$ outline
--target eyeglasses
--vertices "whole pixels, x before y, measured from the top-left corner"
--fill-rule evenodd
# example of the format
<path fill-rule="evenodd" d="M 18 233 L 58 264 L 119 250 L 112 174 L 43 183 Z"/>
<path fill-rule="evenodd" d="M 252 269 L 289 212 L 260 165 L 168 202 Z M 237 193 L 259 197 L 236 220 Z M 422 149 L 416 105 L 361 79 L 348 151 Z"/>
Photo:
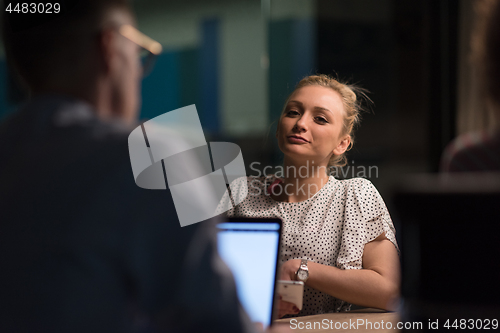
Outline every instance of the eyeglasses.
<path fill-rule="evenodd" d="M 161 44 L 142 33 L 132 26 L 130 25 L 122 25 L 119 29 L 119 33 L 123 36 L 136 44 L 141 48 L 140 53 L 141 60 L 143 72 L 143 78 L 150 74 L 154 66 L 155 61 L 157 56 L 162 52 L 162 48 Z"/>

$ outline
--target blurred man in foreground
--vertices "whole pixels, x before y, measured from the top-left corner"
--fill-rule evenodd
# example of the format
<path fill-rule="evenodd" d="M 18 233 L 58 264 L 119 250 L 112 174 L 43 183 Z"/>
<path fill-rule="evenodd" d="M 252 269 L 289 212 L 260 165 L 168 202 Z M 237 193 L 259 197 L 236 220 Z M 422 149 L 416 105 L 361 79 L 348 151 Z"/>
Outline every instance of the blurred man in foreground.
<path fill-rule="evenodd" d="M 139 84 L 143 70 L 140 65 L 139 46 L 122 28 L 135 32 L 133 15 L 126 0 L 62 1 L 59 15 L 9 13 L 4 10 L 9 2 L 4 2 L 2 24 L 7 59 L 30 91 L 30 101 L 0 125 L 0 202 L 1 208 L 0 245 L 1 289 L 0 332 L 126 332 L 139 331 L 206 332 L 245 332 L 253 329 L 237 300 L 234 283 L 226 267 L 217 255 L 215 245 L 215 227 L 207 221 L 181 229 L 169 191 L 142 190 L 134 184 L 128 153 L 127 138 L 135 121 L 139 105 Z"/>

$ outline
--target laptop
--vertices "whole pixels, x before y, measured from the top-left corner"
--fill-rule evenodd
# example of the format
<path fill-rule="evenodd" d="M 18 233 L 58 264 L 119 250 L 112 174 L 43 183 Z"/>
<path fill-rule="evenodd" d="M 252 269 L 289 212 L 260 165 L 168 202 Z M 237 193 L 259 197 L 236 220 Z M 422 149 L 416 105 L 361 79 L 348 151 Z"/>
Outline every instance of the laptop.
<path fill-rule="evenodd" d="M 218 252 L 233 273 L 240 302 L 253 322 L 260 323 L 266 328 L 271 325 L 274 316 L 275 294 L 278 266 L 278 262 L 282 225 L 281 219 L 277 218 L 230 218 L 218 224 Z"/>

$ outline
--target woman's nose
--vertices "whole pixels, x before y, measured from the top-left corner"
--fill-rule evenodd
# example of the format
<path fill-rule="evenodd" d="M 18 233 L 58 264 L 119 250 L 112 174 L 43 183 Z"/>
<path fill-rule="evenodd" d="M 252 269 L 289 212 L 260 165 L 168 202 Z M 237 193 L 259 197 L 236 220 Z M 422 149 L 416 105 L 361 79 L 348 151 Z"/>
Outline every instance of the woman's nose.
<path fill-rule="evenodd" d="M 307 130 L 307 126 L 306 121 L 303 116 L 299 118 L 298 118 L 295 124 L 294 129 L 295 129 L 299 131 L 305 131 Z"/>

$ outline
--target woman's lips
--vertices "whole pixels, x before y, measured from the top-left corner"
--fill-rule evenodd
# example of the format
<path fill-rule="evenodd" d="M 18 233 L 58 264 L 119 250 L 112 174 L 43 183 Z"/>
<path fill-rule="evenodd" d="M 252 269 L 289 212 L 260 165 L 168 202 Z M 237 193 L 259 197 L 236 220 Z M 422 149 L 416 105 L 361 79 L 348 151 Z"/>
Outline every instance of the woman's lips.
<path fill-rule="evenodd" d="M 296 136 L 289 136 L 288 139 L 290 142 L 295 143 L 308 143 L 308 141 L 300 137 Z"/>

